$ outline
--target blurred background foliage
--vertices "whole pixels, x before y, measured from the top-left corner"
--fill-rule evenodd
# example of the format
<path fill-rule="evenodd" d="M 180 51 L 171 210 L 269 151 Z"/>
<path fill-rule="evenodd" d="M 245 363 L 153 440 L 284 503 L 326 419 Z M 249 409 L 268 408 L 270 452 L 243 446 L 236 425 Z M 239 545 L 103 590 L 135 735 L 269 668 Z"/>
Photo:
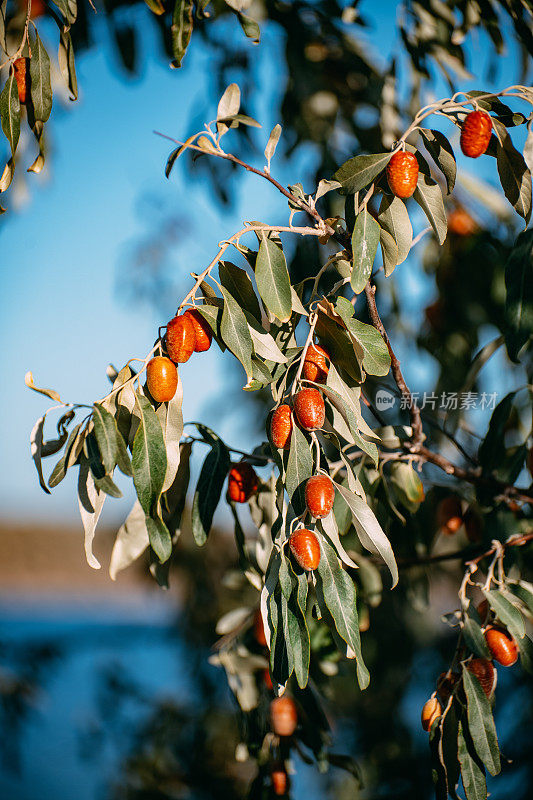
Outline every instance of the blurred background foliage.
<path fill-rule="evenodd" d="M 245 102 L 244 112 L 284 127 L 278 156 L 290 161 L 307 192 L 351 155 L 389 148 L 414 111 L 427 102 L 457 88 L 529 81 L 533 43 L 530 4 L 516 0 L 425 0 L 380 6 L 367 2 L 225 2 L 196 6 L 192 46 L 205 48 L 213 92 L 219 95 L 231 80 L 239 82 Z M 218 617 L 243 601 L 243 588 L 227 579 L 237 558 L 221 531 L 203 552 L 196 549 L 185 534 L 170 580 L 179 585 L 179 611 L 167 634 L 186 645 L 187 688 L 176 697 L 155 701 L 139 685 L 125 658 L 98 675 L 99 718 L 90 736 L 82 735 L 84 756 L 95 769 L 107 736 L 122 738 L 122 761 L 110 784 L 97 791 L 100 799 L 246 798 L 255 773 L 252 766 L 232 760 L 245 728 L 266 731 L 269 690 L 261 684 L 261 702 L 252 719 L 240 719 L 221 670 L 207 663 Z M 362 645 L 372 678 L 368 691 L 360 693 L 346 664 L 331 682 L 316 674 L 339 751 L 354 756 L 362 768 L 365 788 L 339 770 L 320 777 L 295 754 L 294 798 L 430 798 L 433 793 L 426 736 L 418 729 L 419 709 L 455 650 L 455 635 L 439 622 L 438 615 L 454 607 L 462 567 L 455 561 L 404 568 L 395 593 L 385 591 L 378 606 L 371 606 Z M 425 236 L 402 275 L 386 282 L 377 275 L 379 305 L 386 326 L 402 357 L 421 360 L 424 390 L 445 391 L 515 389 L 531 380 L 531 364 L 527 359 L 512 372 L 500 342 L 504 317 L 504 267 L 516 237 L 518 219 L 480 175 L 469 174 L 460 184 L 448 211 L 456 216 L 444 247 Z M 35 700 L 68 652 L 52 637 L 39 645 L 10 642 L 1 642 L 0 717 L 5 760 L 13 770 Z M 173 60 L 171 3 L 163 3 L 164 13 L 147 15 L 142 3 L 106 1 L 94 12 L 88 3 L 81 3 L 71 33 L 77 59 L 98 46 L 102 25 L 110 30 L 120 68 L 135 77 L 142 70 L 144 25 L 157 26 L 160 60 Z M 176 280 L 169 271 L 172 249 L 192 244 L 175 232 L 186 224 L 188 209 L 162 209 L 141 239 L 130 242 L 118 275 L 119 288 L 132 300 L 150 301 L 161 308 L 161 298 L 176 297 Z M 518 667 L 499 678 L 496 717 L 503 751 L 510 760 L 501 777 L 490 786 L 492 798 L 529 798 L 533 789 L 531 685 Z M 468 544 L 463 530 L 455 542 L 444 541 L 435 521 L 436 502 L 450 491 L 451 481 L 430 467 L 423 475 L 431 488 L 419 513 L 393 520 L 389 533 L 399 561 L 415 558 L 420 541 L 438 552 Z M 426 409 L 430 438 L 460 462 L 463 457 L 451 437 L 470 455 L 477 450 L 480 422 L 467 413 L 448 414 L 446 420 Z M 187 166 L 187 179 L 204 185 L 209 199 L 231 206 L 240 188 L 235 166 L 204 156 Z M 269 55 L 256 56 L 251 38 L 233 33 L 241 11 L 257 21 L 262 30 L 275 31 L 283 61 L 275 64 L 274 88 L 265 93 Z M 317 243 L 304 239 L 291 250 L 290 270 L 296 280 L 316 273 L 319 264 Z M 486 509 L 484 543 L 497 528 L 509 534 L 529 510 L 498 507 Z M 212 97 L 198 96 L 184 130 L 164 132 L 184 138 L 212 115 Z M 391 34 L 378 53 L 368 47 L 364 31 L 384 12 L 390 16 L 386 29 Z M 260 165 L 263 146 L 254 134 L 238 133 L 235 154 Z M 520 438 L 530 403 L 515 403 L 504 428 L 507 439 Z M 409 300 L 410 281 L 428 281 L 428 302 L 423 313 L 412 313 Z M 58 13 L 55 5 L 33 2 L 34 18 L 47 26 Z M 324 216 L 344 215 L 340 199 L 329 195 L 322 201 Z M 144 709 L 134 724 L 119 712 L 131 697 Z M 186 54 L 175 81 L 194 81 Z M 473 38 L 484 52 L 483 73 L 471 52 Z M 478 375 L 486 354 L 497 347 L 496 355 Z M 531 555 L 522 554 L 525 572 L 531 574 Z M 58 150 L 52 118 L 48 138 Z M 401 414 L 387 417 L 389 423 L 406 422 Z M 324 287 L 336 278 L 325 274 Z M 477 502 L 467 490 L 465 501 Z M 23 7 L 16 18 L 23 25 Z M 9 213 L 0 224 L 9 226 Z"/>

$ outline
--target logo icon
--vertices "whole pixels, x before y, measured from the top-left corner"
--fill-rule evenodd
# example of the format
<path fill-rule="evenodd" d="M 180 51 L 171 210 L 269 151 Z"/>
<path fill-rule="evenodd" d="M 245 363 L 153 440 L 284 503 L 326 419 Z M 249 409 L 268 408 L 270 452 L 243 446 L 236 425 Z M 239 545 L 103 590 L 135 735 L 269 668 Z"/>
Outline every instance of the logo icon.
<path fill-rule="evenodd" d="M 378 410 L 385 410 L 389 409 L 393 407 L 395 403 L 395 396 L 390 392 L 386 390 L 379 390 L 376 394 L 375 400 L 376 406 Z"/>

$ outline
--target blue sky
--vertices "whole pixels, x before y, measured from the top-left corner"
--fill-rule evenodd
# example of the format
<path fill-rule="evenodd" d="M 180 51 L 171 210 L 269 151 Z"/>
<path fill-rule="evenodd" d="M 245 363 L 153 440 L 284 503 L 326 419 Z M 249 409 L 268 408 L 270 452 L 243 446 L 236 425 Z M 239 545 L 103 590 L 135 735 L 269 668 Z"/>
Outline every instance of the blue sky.
<path fill-rule="evenodd" d="M 100 47 L 79 58 L 77 65 L 81 100 L 65 109 L 56 104 L 52 117 L 53 156 L 42 178 L 30 177 L 30 201 L 0 224 L 1 279 L 0 288 L 0 332 L 4 347 L 3 379 L 0 400 L 0 435 L 4 468 L 0 491 L 0 508 L 3 516 L 48 519 L 69 521 L 78 517 L 73 478 L 69 477 L 48 498 L 38 486 L 30 456 L 28 437 L 34 421 L 47 407 L 47 400 L 24 387 L 24 373 L 31 368 L 37 384 L 56 388 L 64 399 L 90 403 L 107 392 L 106 366 L 109 361 L 120 367 L 130 356 L 142 356 L 150 349 L 159 325 L 166 323 L 151 309 L 122 297 L 117 277 L 133 241 L 151 228 L 145 213 L 151 199 L 188 216 L 191 227 L 182 245 L 170 256 L 183 291 L 174 298 L 164 298 L 170 305 L 187 291 L 190 271 L 198 271 L 213 258 L 219 240 L 238 229 L 242 219 L 283 220 L 285 201 L 254 176 L 240 175 L 233 208 L 226 211 L 212 201 L 207 184 L 189 181 L 179 164 L 168 182 L 163 171 L 170 144 L 152 134 L 154 129 L 185 139 L 192 111 L 210 102 L 214 112 L 217 100 L 212 91 L 208 53 L 201 40 L 193 44 L 182 71 L 173 71 L 151 54 L 155 49 L 152 25 L 143 26 L 143 68 L 139 79 L 126 79 L 114 57 L 102 23 Z M 186 419 L 201 419 L 216 429 L 237 447 L 250 448 L 256 443 L 250 440 L 246 400 L 221 418 L 219 408 L 229 396 L 233 405 L 238 372 L 214 348 L 180 368 L 185 388 L 184 410 Z M 280 82 L 277 53 L 283 45 L 275 29 L 263 25 L 263 45 L 252 49 L 257 79 L 266 90 L 251 112 L 266 124 L 255 140 L 264 142 L 277 119 L 275 111 Z M 401 294 L 417 318 L 432 288 L 418 270 L 405 269 L 399 278 Z M 369 46 L 383 54 L 383 40 L 393 47 L 395 3 L 387 2 L 368 37 Z M 309 152 L 275 168 L 286 183 L 299 180 L 298 164 Z M 107 502 L 107 520 L 119 523 L 128 511 L 128 500 Z M 497 83 L 503 87 L 512 80 L 515 59 L 507 59 Z M 405 370 L 415 381 L 427 374 L 427 364 L 412 363 Z M 471 52 L 473 63 L 486 64 L 483 42 L 475 41 Z M 232 23 L 227 35 L 241 35 Z M 447 94 L 446 87 L 438 86 L 438 93 Z M 148 21 L 150 12 L 139 9 Z"/>

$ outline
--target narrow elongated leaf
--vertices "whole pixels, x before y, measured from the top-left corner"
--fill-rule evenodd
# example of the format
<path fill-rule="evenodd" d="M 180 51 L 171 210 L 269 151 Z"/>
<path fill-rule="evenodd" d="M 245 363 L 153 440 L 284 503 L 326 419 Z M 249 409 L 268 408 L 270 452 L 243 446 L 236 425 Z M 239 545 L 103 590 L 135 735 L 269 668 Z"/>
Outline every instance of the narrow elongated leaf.
<path fill-rule="evenodd" d="M 477 621 L 470 616 L 466 616 L 464 621 L 463 634 L 467 647 L 477 656 L 481 658 L 486 658 L 490 659 L 491 655 L 481 629 L 481 627 Z"/>
<path fill-rule="evenodd" d="M 77 17 L 77 0 L 54 0 L 55 5 L 59 8 L 64 18 L 67 25 L 70 26 L 76 21 Z"/>
<path fill-rule="evenodd" d="M 353 269 L 351 277 L 351 286 L 356 294 L 362 292 L 371 275 L 380 237 L 380 230 L 379 225 L 365 207 L 357 217 L 352 235 Z"/>
<path fill-rule="evenodd" d="M 290 646 L 290 636 L 289 627 L 291 614 L 288 609 L 288 600 L 278 585 L 277 589 L 270 595 L 268 607 L 269 612 L 268 623 L 271 632 L 270 639 L 270 669 L 273 679 L 280 685 L 285 685 L 294 670 L 293 650 Z"/>
<path fill-rule="evenodd" d="M 381 556 L 389 569 L 392 577 L 392 589 L 398 583 L 398 571 L 393 551 L 390 543 L 373 512 L 365 501 L 340 484 L 335 483 L 336 487 L 350 508 L 352 513 L 353 522 L 362 545 L 370 552 Z"/>
<path fill-rule="evenodd" d="M 115 484 L 111 475 L 104 475 L 103 477 L 94 479 L 95 486 L 98 490 L 115 498 L 120 498 L 123 496 L 121 491 L 119 487 Z"/>
<path fill-rule="evenodd" d="M 507 292 L 505 306 L 505 319 L 506 323 L 505 334 L 506 345 L 509 356 L 514 362 L 518 362 L 518 354 L 521 349 L 533 336 L 533 230 L 531 229 L 520 234 L 513 249 L 510 254 L 505 269 L 505 283 Z"/>
<path fill-rule="evenodd" d="M 36 121 L 46 122 L 50 115 L 52 107 L 52 91 L 50 75 L 50 59 L 46 50 L 40 39 L 39 35 L 35 32 L 34 36 L 30 33 L 30 40 L 32 55 L 29 66 L 31 85 L 31 106 L 28 110 L 28 117 L 32 128 Z"/>
<path fill-rule="evenodd" d="M 107 474 L 111 474 L 117 462 L 117 441 L 118 437 L 114 417 L 101 405 L 97 403 L 93 405 L 93 418 L 94 430 L 100 451 L 103 465 Z"/>
<path fill-rule="evenodd" d="M 49 494 L 51 493 L 45 482 L 42 469 L 42 458 L 43 436 L 46 414 L 37 420 L 30 434 L 30 440 L 31 454 L 38 474 L 40 486 L 45 492 Z"/>
<path fill-rule="evenodd" d="M 436 235 L 441 245 L 445 241 L 447 232 L 447 220 L 444 207 L 441 189 L 437 183 L 429 176 L 420 171 L 416 189 L 413 196 L 414 200 L 420 205 Z"/>
<path fill-rule="evenodd" d="M 327 349 L 331 355 L 334 363 L 347 372 L 349 376 L 359 383 L 363 380 L 363 375 L 359 359 L 354 357 L 354 345 L 349 333 L 330 317 L 319 311 L 318 321 L 316 327 L 317 334 L 321 342 Z M 362 353 L 355 353 L 355 355 L 362 357 Z"/>
<path fill-rule="evenodd" d="M 150 545 L 162 564 L 170 558 L 172 552 L 172 542 L 170 533 L 165 524 L 159 516 L 154 515 L 152 516 L 146 516 L 146 525 L 149 537 Z"/>
<path fill-rule="evenodd" d="M 494 125 L 497 136 L 497 166 L 502 188 L 507 198 L 516 211 L 528 224 L 531 216 L 532 202 L 532 180 L 531 175 L 523 156 L 514 146 L 509 133 L 502 124 L 494 120 Z"/>
<path fill-rule="evenodd" d="M 467 700 L 468 727 L 477 753 L 491 775 L 497 775 L 501 770 L 499 749 L 492 711 L 489 701 L 476 677 L 463 665 L 463 683 Z"/>
<path fill-rule="evenodd" d="M 362 350 L 362 366 L 369 375 L 382 376 L 387 375 L 390 368 L 391 360 L 387 346 L 380 333 L 372 326 L 361 322 L 353 316 L 354 310 L 352 304 L 345 298 L 340 297 L 337 301 L 335 309 L 347 327 L 350 334 Z"/>
<path fill-rule="evenodd" d="M 393 153 L 380 153 L 382 154 L 356 156 L 346 162 L 338 169 L 334 175 L 335 180 L 341 184 L 342 188 L 341 194 L 352 194 L 361 190 L 375 179 L 386 167 Z"/>
<path fill-rule="evenodd" d="M 217 437 L 212 436 L 211 449 L 204 460 L 193 499 L 192 514 L 192 530 L 196 543 L 200 546 L 204 545 L 212 525 L 213 516 L 220 498 L 224 482 L 230 467 L 230 457 L 226 445 Z"/>
<path fill-rule="evenodd" d="M 56 401 L 60 403 L 62 402 L 59 393 L 54 390 L 43 388 L 37 387 L 34 382 L 32 372 L 28 371 L 25 375 L 25 385 L 29 388 L 39 393 L 43 394 L 51 399 Z"/>
<path fill-rule="evenodd" d="M 355 654 L 358 680 L 361 689 L 365 689 L 369 684 L 370 676 L 362 658 L 358 616 L 356 605 L 356 592 L 354 584 L 350 577 L 340 565 L 335 550 L 320 536 L 321 557 L 317 570 L 317 594 L 319 605 L 324 613 L 328 611 L 334 622 L 337 633 Z"/>
<path fill-rule="evenodd" d="M 348 566 L 352 568 L 358 568 L 358 566 L 350 557 L 343 546 L 340 538 L 336 520 L 332 510 L 327 516 L 320 520 L 321 527 L 336 551 L 339 558 Z"/>
<path fill-rule="evenodd" d="M 149 536 L 146 521 L 146 516 L 137 498 L 126 520 L 119 530 L 112 551 L 109 569 L 109 573 L 112 580 L 116 580 L 118 573 L 132 564 L 145 551 L 149 544 Z"/>
<path fill-rule="evenodd" d="M 89 460 L 82 456 L 79 470 L 78 481 L 78 502 L 85 533 L 85 542 L 84 542 L 86 558 L 89 565 L 94 569 L 99 569 L 101 565 L 94 555 L 92 547 L 97 523 L 105 500 L 106 494 L 98 490 L 95 484 Z"/>
<path fill-rule="evenodd" d="M 61 482 L 66 475 L 68 469 L 73 465 L 75 458 L 72 458 L 73 451 L 77 457 L 81 448 L 77 447 L 83 439 L 80 435 L 81 423 L 72 430 L 67 441 L 63 454 L 55 466 L 50 476 L 48 483 L 49 487 L 53 488 Z"/>
<path fill-rule="evenodd" d="M 0 120 L 2 129 L 9 143 L 12 155 L 14 155 L 16 150 L 20 134 L 20 105 L 16 81 L 13 72 L 7 80 L 0 95 Z"/>
<path fill-rule="evenodd" d="M 172 48 L 174 59 L 171 66 L 179 68 L 185 55 L 191 38 L 193 27 L 193 4 L 192 0 L 175 0 L 172 18 L 171 32 Z"/>
<path fill-rule="evenodd" d="M 62 30 L 60 33 L 60 40 L 58 52 L 58 61 L 61 72 L 70 93 L 70 100 L 76 100 L 78 96 L 78 90 L 74 51 L 71 35 L 69 31 Z"/>
<path fill-rule="evenodd" d="M 161 502 L 163 515 L 163 519 L 168 528 L 173 539 L 176 540 L 180 534 L 182 517 L 185 506 L 187 493 L 190 479 L 190 468 L 189 463 L 192 450 L 192 442 L 184 442 L 180 445 L 179 466 L 173 483 L 162 495 Z"/>
<path fill-rule="evenodd" d="M 161 425 L 156 414 L 147 398 L 137 392 L 136 399 L 140 416 L 140 423 L 133 441 L 132 454 L 132 460 L 133 480 L 139 501 L 147 516 L 151 515 L 160 497 L 166 473 L 167 463 L 165 444 Z"/>
<path fill-rule="evenodd" d="M 253 343 L 244 313 L 236 301 L 226 289 L 222 286 L 222 292 L 224 299 L 224 304 L 221 323 L 221 334 L 224 342 L 229 349 L 241 363 L 245 370 L 248 379 L 252 378 L 252 361 Z"/>
<path fill-rule="evenodd" d="M 482 764 L 478 760 L 475 753 L 471 753 L 469 749 L 464 735 L 461 720 L 458 729 L 458 756 L 460 767 L 462 781 L 467 800 L 486 800 L 487 796 L 487 789 L 485 776 Z"/>
<path fill-rule="evenodd" d="M 313 459 L 311 453 L 309 444 L 303 432 L 295 425 L 291 433 L 290 447 L 285 480 L 287 491 L 295 512 L 297 515 L 302 513 L 305 507 L 305 499 L 304 495 L 305 489 L 304 483 L 312 475 L 313 469 Z"/>
<path fill-rule="evenodd" d="M 236 14 L 241 27 L 247 38 L 250 38 L 256 45 L 260 40 L 260 28 L 257 22 L 252 18 L 240 12 Z"/>
<path fill-rule="evenodd" d="M 280 124 L 276 124 L 272 130 L 269 137 L 264 153 L 267 160 L 268 166 L 270 166 L 270 162 L 275 153 L 282 131 L 282 127 Z"/>
<path fill-rule="evenodd" d="M 180 449 L 179 445 L 183 432 L 183 416 L 182 412 L 183 392 L 183 384 L 181 378 L 178 373 L 178 383 L 175 395 L 171 400 L 166 403 L 161 404 L 155 412 L 158 417 L 162 428 L 166 451 L 167 461 L 167 467 L 162 490 L 164 493 L 173 483 L 179 466 L 180 454 Z"/>
<path fill-rule="evenodd" d="M 450 143 L 444 134 L 439 131 L 421 128 L 420 130 L 425 146 L 435 162 L 442 172 L 446 180 L 448 193 L 449 195 L 453 190 L 455 183 L 457 170 L 455 157 Z"/>
<path fill-rule="evenodd" d="M 255 266 L 255 274 L 258 291 L 268 310 L 282 322 L 289 321 L 292 310 L 292 301 L 290 280 L 285 257 L 283 252 L 277 244 L 263 234 L 261 240 Z"/>
<path fill-rule="evenodd" d="M 261 320 L 261 312 L 258 300 L 255 293 L 251 279 L 245 270 L 228 261 L 222 261 L 219 265 L 219 275 L 222 286 L 224 286 L 241 307 L 243 311 L 248 312 L 257 320 Z"/>
<path fill-rule="evenodd" d="M 245 311 L 245 316 L 253 343 L 254 351 L 257 356 L 269 361 L 279 364 L 286 364 L 287 358 L 279 348 L 275 340 L 270 333 L 268 333 L 252 315 Z"/>
<path fill-rule="evenodd" d="M 7 0 L 1 0 L 0 5 L 0 52 L 7 54 L 6 31 L 6 22 Z"/>
<path fill-rule="evenodd" d="M 397 247 L 397 259 L 396 264 L 401 264 L 406 259 L 411 247 L 413 235 L 412 227 L 406 207 L 403 201 L 399 198 L 393 196 L 383 195 L 378 216 L 378 221 L 382 229 L 389 233 L 395 242 Z M 386 275 L 391 272 L 386 270 Z"/>
<path fill-rule="evenodd" d="M 488 601 L 497 618 L 507 627 L 509 631 L 515 638 L 520 639 L 525 636 L 525 627 L 524 620 L 520 612 L 501 591 L 495 590 L 487 590 L 483 589 L 483 593 Z"/>

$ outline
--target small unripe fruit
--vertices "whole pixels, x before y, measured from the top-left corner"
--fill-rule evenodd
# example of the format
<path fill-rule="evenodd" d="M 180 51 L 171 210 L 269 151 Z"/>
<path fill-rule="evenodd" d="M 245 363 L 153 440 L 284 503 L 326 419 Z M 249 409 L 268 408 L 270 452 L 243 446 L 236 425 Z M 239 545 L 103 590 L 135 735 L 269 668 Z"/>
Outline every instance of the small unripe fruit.
<path fill-rule="evenodd" d="M 283 765 L 275 765 L 272 770 L 271 775 L 272 787 L 275 796 L 282 796 L 287 794 L 289 787 L 289 777 Z"/>
<path fill-rule="evenodd" d="M 305 486 L 305 500 L 307 508 L 313 517 L 318 518 L 324 518 L 329 514 L 333 506 L 335 495 L 335 491 L 333 483 L 329 477 L 323 474 L 319 474 L 308 479 Z"/>
<path fill-rule="evenodd" d="M 294 396 L 294 410 L 296 418 L 300 426 L 306 430 L 310 431 L 320 429 L 324 425 L 325 419 L 325 407 L 323 398 L 320 392 L 314 388 L 303 388 Z"/>
<path fill-rule="evenodd" d="M 148 363 L 146 368 L 147 384 L 150 394 L 155 401 L 159 403 L 164 402 L 169 402 L 175 395 L 178 383 L 178 373 L 175 365 L 169 358 L 158 356 L 151 359 Z"/>
<path fill-rule="evenodd" d="M 444 534 L 449 535 L 456 533 L 463 523 L 462 509 L 460 499 L 454 496 L 450 496 L 442 500 L 437 507 L 437 518 L 438 524 Z"/>
<path fill-rule="evenodd" d="M 479 515 L 470 508 L 464 515 L 464 524 L 467 538 L 471 543 L 478 544 L 483 539 L 482 530 L 482 521 Z"/>
<path fill-rule="evenodd" d="M 273 732 L 279 736 L 288 737 L 292 735 L 296 729 L 298 720 L 297 708 L 292 698 L 283 695 L 272 700 L 270 707 L 270 719 Z"/>
<path fill-rule="evenodd" d="M 453 690 L 460 678 L 459 674 L 454 672 L 450 673 L 442 672 L 437 680 L 437 691 L 440 699 L 444 705 L 446 705 Z"/>
<path fill-rule="evenodd" d="M 188 318 L 192 323 L 195 335 L 195 341 L 194 352 L 204 352 L 210 349 L 212 341 L 212 331 L 207 321 L 197 309 L 193 308 L 184 312 L 183 316 Z"/>
<path fill-rule="evenodd" d="M 271 424 L 270 433 L 272 442 L 277 449 L 289 449 L 291 434 L 293 426 L 293 421 L 291 409 L 287 404 L 281 404 L 274 412 L 271 419 Z"/>
<path fill-rule="evenodd" d="M 184 314 L 174 317 L 167 325 L 167 329 L 165 339 L 166 347 L 169 358 L 176 363 L 183 363 L 187 362 L 194 351 L 196 340 L 194 328 L 191 318 Z"/>
<path fill-rule="evenodd" d="M 511 666 L 515 664 L 518 658 L 519 649 L 517 643 L 507 630 L 498 627 L 492 626 L 485 631 L 485 639 L 493 658 L 503 666 Z"/>
<path fill-rule="evenodd" d="M 486 152 L 490 141 L 492 130 L 492 121 L 490 115 L 483 111 L 473 111 L 467 115 L 463 123 L 460 138 L 460 144 L 463 154 L 472 158 L 476 158 L 482 155 Z"/>
<path fill-rule="evenodd" d="M 436 697 L 432 697 L 423 706 L 421 714 L 421 720 L 422 726 L 425 731 L 429 731 L 434 722 L 442 713 L 442 708 L 439 701 Z"/>
<path fill-rule="evenodd" d="M 330 357 L 327 351 L 319 345 L 311 343 L 307 351 L 302 370 L 302 377 L 306 380 L 319 383 L 325 383 L 328 375 L 329 369 L 328 361 Z"/>
<path fill-rule="evenodd" d="M 388 183 L 391 190 L 394 195 L 400 198 L 407 198 L 411 196 L 416 189 L 419 171 L 418 161 L 412 153 L 402 151 L 398 151 L 393 155 L 388 164 L 386 171 Z"/>
<path fill-rule="evenodd" d="M 28 93 L 30 81 L 29 66 L 29 58 L 20 57 L 15 60 L 13 64 L 14 74 L 18 92 L 19 100 L 21 104 L 25 104 L 28 98 Z"/>
<path fill-rule="evenodd" d="M 260 646 L 266 646 L 267 644 L 262 616 L 262 615 L 259 609 L 255 611 L 253 629 L 255 639 Z"/>
<path fill-rule="evenodd" d="M 459 207 L 450 212 L 448 216 L 448 232 L 460 237 L 465 237 L 470 236 L 477 231 L 477 226 L 475 222 L 468 212 L 464 209 Z"/>
<path fill-rule="evenodd" d="M 258 486 L 258 479 L 254 469 L 249 463 L 243 461 L 232 465 L 228 477 L 228 495 L 229 499 L 237 503 L 246 503 L 252 495 L 256 493 Z"/>
<path fill-rule="evenodd" d="M 483 690 L 487 697 L 491 696 L 496 686 L 497 674 L 495 668 L 490 660 L 482 658 L 474 658 L 468 663 L 467 668 L 478 680 Z"/>
<path fill-rule="evenodd" d="M 319 542 L 315 533 L 309 530 L 303 528 L 294 532 L 289 539 L 289 545 L 292 553 L 295 559 L 302 569 L 309 571 L 316 569 L 319 564 L 321 555 Z"/>

